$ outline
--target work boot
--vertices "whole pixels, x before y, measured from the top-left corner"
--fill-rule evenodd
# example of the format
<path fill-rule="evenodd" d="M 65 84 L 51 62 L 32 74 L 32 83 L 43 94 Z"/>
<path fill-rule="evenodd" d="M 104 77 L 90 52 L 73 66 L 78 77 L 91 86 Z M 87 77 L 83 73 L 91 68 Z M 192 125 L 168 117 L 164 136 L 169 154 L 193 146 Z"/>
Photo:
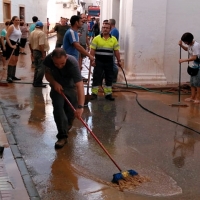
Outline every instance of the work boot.
<path fill-rule="evenodd" d="M 13 66 L 9 65 L 8 64 L 7 75 L 7 81 L 8 83 L 12 83 L 13 82 L 12 77 Z"/>
<path fill-rule="evenodd" d="M 12 77 L 11 75 L 12 79 L 12 80 L 16 80 L 17 81 L 22 79 L 18 78 L 15 76 L 16 72 L 16 66 L 13 66 L 12 69 Z"/>
<path fill-rule="evenodd" d="M 14 76 L 13 78 L 12 76 L 12 80 L 17 80 L 15 81 L 21 80 L 21 79 Z"/>
<path fill-rule="evenodd" d="M 90 100 L 96 100 L 97 99 L 97 95 L 96 94 L 92 94 Z"/>
<path fill-rule="evenodd" d="M 106 95 L 105 98 L 106 99 L 112 101 L 114 101 L 116 99 L 112 97 L 112 94 L 108 94 L 110 95 Z"/>
<path fill-rule="evenodd" d="M 13 81 L 11 77 L 7 77 L 6 81 L 9 83 L 13 83 Z"/>
<path fill-rule="evenodd" d="M 61 138 L 60 140 L 59 138 L 55 144 L 55 148 L 58 149 L 62 148 L 67 142 L 67 138 Z"/>

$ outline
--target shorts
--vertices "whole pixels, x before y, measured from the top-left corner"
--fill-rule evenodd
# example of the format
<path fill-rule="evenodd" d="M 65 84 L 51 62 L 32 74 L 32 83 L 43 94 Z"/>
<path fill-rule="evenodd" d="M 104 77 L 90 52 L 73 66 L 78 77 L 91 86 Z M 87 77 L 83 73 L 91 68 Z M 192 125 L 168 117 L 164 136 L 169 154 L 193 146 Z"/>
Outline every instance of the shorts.
<path fill-rule="evenodd" d="M 21 38 L 20 45 L 20 47 L 24 48 L 26 44 L 27 40 L 27 38 Z"/>
<path fill-rule="evenodd" d="M 190 81 L 191 86 L 194 87 L 200 87 L 200 70 L 199 70 L 197 75 L 195 76 L 191 76 Z"/>
<path fill-rule="evenodd" d="M 19 46 L 19 42 L 15 50 L 14 49 L 14 53 L 13 50 L 6 41 L 6 60 L 8 60 L 13 52 L 13 55 L 18 56 L 19 56 L 19 48 L 20 50 Z M 10 40 L 11 44 L 14 45 L 17 43 L 18 42 L 16 42 L 12 40 Z"/>
<path fill-rule="evenodd" d="M 89 31 L 89 34 L 88 32 L 89 37 L 93 37 L 94 36 L 94 32 L 93 31 Z"/>
<path fill-rule="evenodd" d="M 79 44 L 85 49 L 86 51 L 86 45 Z M 85 58 L 86 56 L 80 53 L 81 57 L 81 58 Z"/>
<path fill-rule="evenodd" d="M 2 56 L 5 57 L 6 57 L 6 51 L 3 50 L 3 46 L 1 44 Z"/>

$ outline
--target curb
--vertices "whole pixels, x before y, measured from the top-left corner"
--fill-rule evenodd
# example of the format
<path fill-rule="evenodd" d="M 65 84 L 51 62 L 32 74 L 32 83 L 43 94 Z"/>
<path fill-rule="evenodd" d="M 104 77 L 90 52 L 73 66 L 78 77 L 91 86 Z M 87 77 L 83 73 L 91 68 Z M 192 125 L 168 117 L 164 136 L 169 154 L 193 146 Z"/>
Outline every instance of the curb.
<path fill-rule="evenodd" d="M 13 159 L 16 163 L 23 181 L 28 194 L 30 199 L 39 200 L 40 200 L 40 198 L 39 194 L 31 177 L 29 174 L 29 173 L 24 160 L 17 145 L 17 143 L 6 118 L 2 108 L 0 107 L 0 126 L 1 124 L 4 132 L 4 134 L 5 134 L 9 144 L 9 146 L 13 155 Z"/>

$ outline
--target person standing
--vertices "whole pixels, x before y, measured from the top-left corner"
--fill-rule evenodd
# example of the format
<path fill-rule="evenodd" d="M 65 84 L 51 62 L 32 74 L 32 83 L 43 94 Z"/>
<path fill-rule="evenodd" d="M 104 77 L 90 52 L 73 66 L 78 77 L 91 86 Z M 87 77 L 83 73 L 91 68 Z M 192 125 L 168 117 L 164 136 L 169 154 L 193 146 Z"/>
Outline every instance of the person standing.
<path fill-rule="evenodd" d="M 12 83 L 14 79 L 15 80 L 17 81 L 22 79 L 16 77 L 15 75 L 16 73 L 16 66 L 18 61 L 19 51 L 19 45 L 22 33 L 21 32 L 19 24 L 20 24 L 20 20 L 19 17 L 15 16 L 13 16 L 11 21 L 10 24 L 11 24 L 8 28 L 6 36 L 6 59 L 9 59 L 7 73 L 7 82 Z"/>
<path fill-rule="evenodd" d="M 116 22 L 115 19 L 109 19 L 109 22 L 111 26 L 111 29 L 110 34 L 115 37 L 116 37 L 117 41 L 119 40 L 119 32 L 117 28 L 115 26 Z M 114 72 L 113 79 L 113 83 L 116 83 L 117 81 L 118 71 L 118 67 L 116 63 L 115 62 L 115 56 L 113 56 L 113 68 Z"/>
<path fill-rule="evenodd" d="M 5 24 L 5 29 L 4 27 L 1 31 L 1 42 L 2 56 L 3 68 L 7 67 L 6 66 L 6 45 L 5 47 L 6 41 L 6 37 L 8 26 L 9 28 L 10 21 L 6 21 Z"/>
<path fill-rule="evenodd" d="M 116 57 L 118 62 L 118 65 L 121 66 L 121 63 L 119 51 L 119 45 L 116 38 L 115 37 L 110 35 L 110 33 L 111 27 L 109 23 L 104 23 L 102 27 L 102 34 L 95 37 L 92 42 L 90 46 L 90 54 L 95 57 L 95 64 L 93 74 L 92 92 L 92 96 L 91 100 L 93 100 L 97 99 L 98 90 L 99 88 L 99 84 L 101 84 L 102 80 L 102 75 L 104 72 L 105 76 L 105 84 L 106 84 L 104 88 L 105 99 L 112 101 L 116 100 L 112 97 L 112 91 L 113 71 L 113 55 L 115 54 Z"/>
<path fill-rule="evenodd" d="M 87 50 L 89 47 L 88 30 L 88 27 L 86 22 L 87 20 L 87 18 L 85 14 L 81 14 L 81 16 L 83 24 L 81 28 L 80 27 L 78 31 L 79 35 L 79 41 L 81 46 L 87 51 L 89 50 Z M 79 66 L 81 71 L 82 69 L 82 64 L 83 58 L 87 57 L 85 55 L 80 53 L 79 56 Z M 87 79 L 83 77 L 82 76 L 83 80 L 83 81 L 87 81 Z"/>
<path fill-rule="evenodd" d="M 25 51 L 24 50 L 27 40 L 28 34 L 29 31 L 27 26 L 24 22 L 24 20 L 21 20 L 20 23 L 20 29 L 22 33 L 20 45 L 20 54 L 26 55 Z"/>
<path fill-rule="evenodd" d="M 47 30 L 47 34 L 55 32 L 57 32 L 57 39 L 56 43 L 55 48 L 62 47 L 63 43 L 63 38 L 66 32 L 70 27 L 66 22 L 66 18 L 61 17 L 61 19 L 60 24 L 57 24 L 52 30 L 48 31 Z"/>
<path fill-rule="evenodd" d="M 30 33 L 35 30 L 35 25 L 38 20 L 38 17 L 37 16 L 33 16 L 32 19 L 33 23 L 30 25 L 29 29 Z"/>
<path fill-rule="evenodd" d="M 37 21 L 39 22 L 36 22 L 35 30 L 30 34 L 30 42 L 29 40 L 30 45 L 29 46 L 35 62 L 35 69 L 33 82 L 33 86 L 36 87 L 46 87 L 46 85 L 42 82 L 44 75 L 45 70 L 45 66 L 43 65 L 43 61 L 46 56 L 46 52 L 50 51 L 49 50 L 49 45 L 47 40 L 46 35 L 43 30 L 43 24 L 41 21 Z"/>
<path fill-rule="evenodd" d="M 38 17 L 37 16 L 33 16 L 32 19 L 33 23 L 30 25 L 29 30 L 30 33 L 35 30 L 35 25 L 38 20 Z M 32 52 L 31 55 L 31 60 L 32 62 L 31 67 L 34 68 L 35 66 L 34 59 L 32 55 Z"/>
<path fill-rule="evenodd" d="M 181 39 L 178 44 L 179 44 L 180 47 L 189 53 L 189 58 L 179 59 L 179 63 L 188 62 L 193 62 L 192 67 L 195 68 L 199 68 L 200 66 L 200 44 L 194 40 L 194 36 L 191 33 L 187 32 L 182 35 Z M 190 77 L 191 93 L 191 97 L 185 99 L 185 101 L 195 102 L 193 103 L 198 104 L 200 103 L 200 70 L 199 70 L 197 75 L 196 76 L 192 76 Z M 183 44 L 184 43 L 188 46 L 184 46 Z"/>
<path fill-rule="evenodd" d="M 47 29 L 49 32 L 50 25 L 49 18 L 47 18 Z"/>
<path fill-rule="evenodd" d="M 92 29 L 94 37 L 98 36 L 100 33 L 100 27 L 99 18 L 96 18 L 96 21 Z"/>
<path fill-rule="evenodd" d="M 84 87 L 81 75 L 79 68 L 78 62 L 72 55 L 67 55 L 64 49 L 60 48 L 56 48 L 53 52 L 46 57 L 44 61 L 45 69 L 45 76 L 51 87 L 50 96 L 52 100 L 53 108 L 53 113 L 58 132 L 57 137 L 58 140 L 55 144 L 55 148 L 62 148 L 66 144 L 68 136 L 68 132 L 72 125 L 75 117 L 80 118 L 83 112 L 85 98 L 84 91 Z M 61 93 L 64 93 L 76 110 L 76 112 L 74 112 L 62 96 Z"/>
<path fill-rule="evenodd" d="M 91 41 L 94 36 L 93 31 L 94 22 L 95 18 L 93 17 L 92 17 L 89 23 L 89 41 Z"/>
<path fill-rule="evenodd" d="M 89 54 L 80 44 L 79 42 L 78 29 L 82 27 L 83 23 L 81 17 L 76 15 L 75 15 L 71 17 L 70 21 L 71 27 L 65 34 L 63 41 L 63 48 L 66 52 L 68 54 L 74 56 L 77 60 L 78 62 L 79 58 L 79 52 L 84 55 L 89 57 L 89 58 L 92 62 L 94 61 L 94 57 Z"/>

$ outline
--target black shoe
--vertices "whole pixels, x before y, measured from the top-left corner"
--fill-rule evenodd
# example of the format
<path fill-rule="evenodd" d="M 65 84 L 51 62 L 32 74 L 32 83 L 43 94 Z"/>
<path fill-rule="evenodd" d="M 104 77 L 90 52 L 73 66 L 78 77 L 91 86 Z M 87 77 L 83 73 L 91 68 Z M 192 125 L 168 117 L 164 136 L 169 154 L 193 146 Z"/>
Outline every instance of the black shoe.
<path fill-rule="evenodd" d="M 72 129 L 72 125 L 68 125 L 68 127 L 67 132 L 68 132 Z"/>
<path fill-rule="evenodd" d="M 96 100 L 97 99 L 97 95 L 96 94 L 92 94 L 90 100 Z"/>
<path fill-rule="evenodd" d="M 41 87 L 45 88 L 47 86 L 43 84 L 33 84 L 34 87 Z"/>
<path fill-rule="evenodd" d="M 11 77 L 8 77 L 6 81 L 9 83 L 13 83 L 13 81 Z"/>
<path fill-rule="evenodd" d="M 58 139 L 56 143 L 55 144 L 55 148 L 58 149 L 62 148 L 67 142 L 67 138 L 61 138 L 63 139 Z"/>
<path fill-rule="evenodd" d="M 106 95 L 105 98 L 106 99 L 112 101 L 114 101 L 116 99 L 112 97 L 112 94 L 108 94 L 110 95 Z"/>
<path fill-rule="evenodd" d="M 16 77 L 12 77 L 12 80 L 16 80 L 17 81 L 22 79 Z"/>

